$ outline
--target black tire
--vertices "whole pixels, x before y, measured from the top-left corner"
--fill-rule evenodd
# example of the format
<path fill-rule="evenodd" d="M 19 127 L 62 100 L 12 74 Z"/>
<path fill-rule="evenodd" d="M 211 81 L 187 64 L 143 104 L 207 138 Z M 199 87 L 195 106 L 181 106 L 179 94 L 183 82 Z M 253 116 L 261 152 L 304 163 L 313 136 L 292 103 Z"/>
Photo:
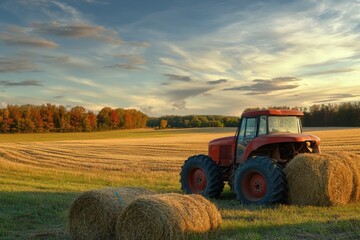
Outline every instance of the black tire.
<path fill-rule="evenodd" d="M 242 165 L 237 168 L 235 172 L 234 185 L 234 191 L 238 200 L 245 204 L 254 204 L 258 205 L 267 204 L 282 203 L 285 201 L 286 193 L 286 179 L 285 174 L 281 167 L 277 165 L 273 159 L 264 156 L 260 156 L 249 159 Z"/>
<path fill-rule="evenodd" d="M 180 177 L 181 189 L 186 193 L 190 194 L 194 193 L 196 194 L 200 194 L 206 197 L 218 197 L 222 192 L 224 187 L 224 183 L 222 177 L 222 170 L 209 156 L 205 155 L 196 155 L 188 158 L 184 163 L 181 170 Z"/>

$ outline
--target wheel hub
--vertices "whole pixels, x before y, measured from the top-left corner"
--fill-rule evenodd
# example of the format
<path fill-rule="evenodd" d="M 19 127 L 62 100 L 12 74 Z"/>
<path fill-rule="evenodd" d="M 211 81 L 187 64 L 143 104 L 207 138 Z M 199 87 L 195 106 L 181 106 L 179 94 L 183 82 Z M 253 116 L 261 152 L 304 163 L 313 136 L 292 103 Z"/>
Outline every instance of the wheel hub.
<path fill-rule="evenodd" d="M 189 186 L 192 192 L 195 193 L 200 193 L 204 191 L 206 187 L 207 182 L 206 177 L 206 175 L 203 169 L 199 168 L 195 168 L 191 170 L 188 178 Z"/>
<path fill-rule="evenodd" d="M 253 195 L 257 197 L 261 197 L 264 195 L 265 191 L 265 190 L 264 186 L 266 185 L 265 180 L 263 176 L 259 174 L 255 174 L 251 177 L 250 184 L 250 190 Z"/>
<path fill-rule="evenodd" d="M 266 180 L 264 176 L 261 173 L 253 171 L 246 174 L 243 180 L 242 184 L 243 188 L 243 192 L 246 197 L 247 198 L 251 200 L 256 201 L 260 199 L 265 196 L 267 188 Z"/>

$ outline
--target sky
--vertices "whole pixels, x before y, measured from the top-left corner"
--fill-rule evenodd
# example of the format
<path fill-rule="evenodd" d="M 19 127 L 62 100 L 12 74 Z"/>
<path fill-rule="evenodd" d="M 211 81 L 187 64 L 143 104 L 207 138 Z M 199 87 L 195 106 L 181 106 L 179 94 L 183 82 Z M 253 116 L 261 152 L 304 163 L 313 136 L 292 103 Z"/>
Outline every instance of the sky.
<path fill-rule="evenodd" d="M 137 109 L 150 116 L 208 114 L 239 116 L 245 108 L 276 106 L 308 106 L 320 104 L 360 101 L 360 0 L 270 0 L 266 1 L 246 0 L 200 0 L 196 1 L 182 0 L 66 0 L 0 0 L 0 107 L 5 107 L 9 104 L 29 104 L 40 105 L 48 103 L 69 107 L 82 106 L 95 113 L 104 107 Z"/>

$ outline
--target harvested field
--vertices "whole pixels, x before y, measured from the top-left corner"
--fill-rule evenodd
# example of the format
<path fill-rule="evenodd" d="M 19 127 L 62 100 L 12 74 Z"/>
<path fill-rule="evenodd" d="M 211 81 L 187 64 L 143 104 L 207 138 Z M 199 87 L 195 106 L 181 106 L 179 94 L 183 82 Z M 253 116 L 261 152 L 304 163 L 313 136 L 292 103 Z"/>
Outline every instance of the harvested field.
<path fill-rule="evenodd" d="M 184 160 L 194 154 L 207 153 L 207 142 L 215 138 L 234 135 L 236 129 L 191 129 L 163 131 L 144 130 L 116 131 L 107 133 L 89 134 L 68 134 L 12 135 L 0 136 L 0 239 L 71 239 L 68 228 L 68 213 L 72 202 L 84 191 L 106 187 L 138 186 L 153 190 L 158 193 L 169 192 L 180 192 L 179 173 Z M 221 239 L 360 239 L 360 204 L 329 207 L 302 207 L 282 205 L 270 208 L 239 205 L 227 185 L 220 199 L 212 200 L 219 208 L 224 219 L 218 235 Z M 360 154 L 360 129 L 323 130 L 311 132 L 322 139 L 322 151 L 328 153 L 347 151 Z"/>
<path fill-rule="evenodd" d="M 0 155 L 3 159 L 25 165 L 47 168 L 52 168 L 69 170 L 74 169 L 79 171 L 84 170 L 98 170 L 120 172 L 124 171 L 129 172 L 154 172 L 163 171 L 167 172 L 178 171 L 183 159 L 198 153 L 206 153 L 207 149 L 206 141 L 221 135 L 211 135 L 197 138 L 180 137 L 137 139 L 120 139 L 104 140 L 82 141 L 50 142 L 39 142 L 30 145 L 27 143 L 2 143 L 3 148 L 0 151 Z"/>

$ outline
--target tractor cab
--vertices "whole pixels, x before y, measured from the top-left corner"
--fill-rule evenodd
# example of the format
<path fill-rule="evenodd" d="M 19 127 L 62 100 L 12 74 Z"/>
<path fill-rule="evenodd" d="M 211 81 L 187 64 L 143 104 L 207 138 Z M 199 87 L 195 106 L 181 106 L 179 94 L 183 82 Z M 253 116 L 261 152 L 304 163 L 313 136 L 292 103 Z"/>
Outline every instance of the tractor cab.
<path fill-rule="evenodd" d="M 306 134 L 302 134 L 301 117 L 304 113 L 294 110 L 261 110 L 259 111 L 245 112 L 242 116 L 236 136 L 234 140 L 236 143 L 236 159 L 235 163 L 242 163 L 251 156 L 260 155 L 267 155 L 281 162 L 286 162 L 292 159 L 296 154 L 308 152 L 319 152 L 320 138 Z M 281 148 L 287 148 L 289 149 L 279 149 Z M 282 155 L 280 155 L 280 150 L 281 150 Z"/>

